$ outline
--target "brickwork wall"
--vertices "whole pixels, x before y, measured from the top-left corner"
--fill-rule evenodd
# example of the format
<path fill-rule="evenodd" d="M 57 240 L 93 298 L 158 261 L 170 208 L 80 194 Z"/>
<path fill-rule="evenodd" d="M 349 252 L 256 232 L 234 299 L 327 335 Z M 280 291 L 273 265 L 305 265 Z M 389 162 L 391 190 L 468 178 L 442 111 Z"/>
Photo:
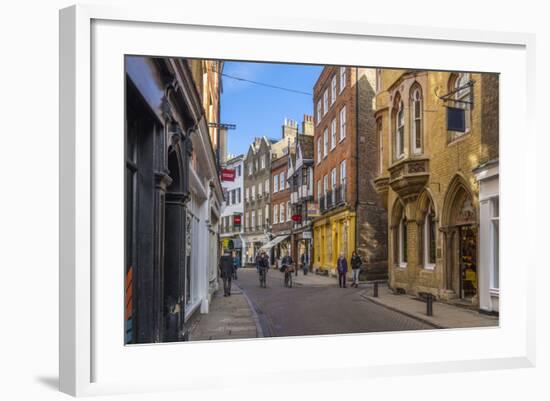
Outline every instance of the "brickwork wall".
<path fill-rule="evenodd" d="M 453 224 L 453 216 L 458 206 L 451 201 L 448 191 L 458 182 L 462 183 L 471 197 L 477 217 L 477 196 L 479 189 L 473 173 L 474 169 L 482 163 L 498 156 L 498 78 L 490 74 L 471 74 L 471 79 L 475 82 L 473 90 L 473 99 L 474 105 L 471 111 L 470 131 L 452 142 L 446 127 L 446 113 L 445 104 L 435 93 L 442 95 L 449 91 L 450 72 L 428 72 L 401 74 L 396 74 L 395 70 L 381 70 L 382 84 L 381 91 L 377 96 L 377 118 L 381 118 L 383 131 L 383 172 L 378 176 L 389 176 L 388 168 L 393 164 L 392 141 L 392 126 L 390 122 L 394 98 L 399 93 L 405 104 L 405 140 L 406 158 L 429 157 L 429 180 L 417 196 L 403 201 L 389 186 L 387 195 L 389 251 L 388 258 L 390 269 L 390 286 L 403 288 L 412 294 L 427 290 L 437 295 L 442 295 L 445 285 L 444 281 L 447 255 L 455 259 L 456 249 L 451 249 L 444 242 L 443 233 L 438 230 L 436 240 L 436 264 L 433 270 L 426 269 L 421 259 L 421 233 L 423 217 L 419 199 L 428 194 L 434 205 L 438 229 L 444 228 Z M 413 155 L 410 149 L 411 120 L 410 115 L 410 90 L 413 84 L 421 85 L 423 97 L 423 154 L 418 156 Z M 397 224 L 396 204 L 399 200 L 404 202 L 408 229 L 407 268 L 399 267 L 395 257 L 395 232 Z"/>
<path fill-rule="evenodd" d="M 290 231 L 292 221 L 287 219 L 287 205 L 289 205 L 290 199 L 290 188 L 287 182 L 288 170 L 288 154 L 273 161 L 271 166 L 271 203 L 272 201 L 271 210 L 271 215 L 270 220 L 272 223 L 272 234 L 277 235 L 284 231 Z M 285 188 L 282 192 L 280 189 L 280 174 L 284 172 L 285 176 Z M 284 222 L 280 224 L 280 209 L 282 204 L 284 204 L 285 211 L 284 212 Z M 274 193 L 274 178 L 276 174 L 278 182 L 278 191 Z M 273 211 L 276 204 L 278 211 L 278 217 L 276 221 L 273 217 Z"/>

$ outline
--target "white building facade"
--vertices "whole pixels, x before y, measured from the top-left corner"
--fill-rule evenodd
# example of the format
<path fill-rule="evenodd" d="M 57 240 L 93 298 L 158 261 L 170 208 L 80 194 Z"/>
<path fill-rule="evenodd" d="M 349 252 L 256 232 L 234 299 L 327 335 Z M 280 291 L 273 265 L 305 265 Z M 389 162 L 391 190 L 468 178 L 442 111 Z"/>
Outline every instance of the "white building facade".
<path fill-rule="evenodd" d="M 499 312 L 499 214 L 499 165 L 498 160 L 492 160 L 479 167 L 475 170 L 476 178 L 479 184 L 479 209 L 480 213 L 479 228 L 479 234 L 481 246 L 479 252 L 480 263 L 479 288 L 479 294 L 480 310 L 484 312 L 493 313 Z"/>
<path fill-rule="evenodd" d="M 229 250 L 234 251 L 242 266 L 243 254 L 243 249 L 247 248 L 243 237 L 244 221 L 244 184 L 243 180 L 244 162 L 244 155 L 239 155 L 228 160 L 222 167 L 222 168 L 234 171 L 234 181 L 222 181 L 222 186 L 224 194 L 224 200 L 222 207 L 220 226 L 220 233 L 221 251 Z"/>

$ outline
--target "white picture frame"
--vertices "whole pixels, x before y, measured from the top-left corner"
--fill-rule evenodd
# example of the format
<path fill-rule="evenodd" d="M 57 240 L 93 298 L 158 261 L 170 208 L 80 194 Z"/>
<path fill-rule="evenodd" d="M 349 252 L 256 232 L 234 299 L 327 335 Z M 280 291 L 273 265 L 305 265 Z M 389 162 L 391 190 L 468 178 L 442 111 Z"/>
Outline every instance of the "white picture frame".
<path fill-rule="evenodd" d="M 331 60 L 306 51 L 298 58 L 287 57 L 284 61 L 311 63 L 329 63 L 340 59 L 342 64 L 369 65 L 364 54 L 351 54 L 348 48 L 396 47 L 405 43 L 409 49 L 433 46 L 443 55 L 471 52 L 480 57 L 454 62 L 455 69 L 501 72 L 501 99 L 502 253 L 501 326 L 497 329 L 476 329 L 249 340 L 223 346 L 228 358 L 239 353 L 241 367 L 251 380 L 261 383 L 267 372 L 310 372 L 305 380 L 327 380 L 339 373 L 359 378 L 393 375 L 459 371 L 535 366 L 534 276 L 527 273 L 535 268 L 534 252 L 520 259 L 511 244 L 512 228 L 535 232 L 536 208 L 526 202 L 534 187 L 527 171 L 534 168 L 535 135 L 530 114 L 534 107 L 534 35 L 527 34 L 371 24 L 355 21 L 332 21 L 285 17 L 227 18 L 214 12 L 198 15 L 151 7 L 114 8 L 102 5 L 79 5 L 60 10 L 60 371 L 60 390 L 74 396 L 133 392 L 207 388 L 213 386 L 232 386 L 231 381 L 208 371 L 206 362 L 220 353 L 221 343 L 167 344 L 124 348 L 116 320 L 117 312 L 107 318 L 98 302 L 96 291 L 101 287 L 102 305 L 112 301 L 118 311 L 119 282 L 109 282 L 107 276 L 95 273 L 99 261 L 105 261 L 96 237 L 104 205 L 98 197 L 102 185 L 117 188 L 116 174 L 108 185 L 97 171 L 98 151 L 104 164 L 117 163 L 117 150 L 122 140 L 122 129 L 111 152 L 105 153 L 105 142 L 96 142 L 93 131 L 101 128 L 101 102 L 92 96 L 99 79 L 113 83 L 113 91 L 121 86 L 105 76 L 107 55 L 116 55 L 118 62 L 112 68 L 122 82 L 119 54 L 139 54 L 244 59 L 236 41 L 226 41 L 224 49 L 201 53 L 195 49 L 180 55 L 173 32 L 189 35 L 231 35 L 245 42 L 260 37 L 268 44 L 290 41 L 288 52 L 296 54 L 299 44 L 322 40 L 333 46 L 336 39 L 345 45 L 341 53 L 334 51 Z M 372 349 L 354 361 L 331 357 L 343 344 L 370 340 L 374 335 L 381 344 L 394 344 L 395 356 Z M 173 374 L 163 368 L 140 375 L 130 367 L 140 363 L 148 369 L 176 353 L 196 362 L 192 370 Z M 396 55 L 385 54 L 384 64 L 373 61 L 372 66 L 449 69 L 453 60 L 424 57 L 421 61 L 400 62 Z M 256 60 L 282 61 L 281 49 L 263 45 L 264 49 L 256 48 Z M 260 351 L 275 358 L 271 366 L 259 366 L 247 371 L 246 367 Z M 297 358 L 290 363 L 275 359 L 282 348 L 295 347 Z M 422 356 L 412 349 L 408 354 L 404 343 L 414 341 L 418 348 L 430 346 Z M 106 346 L 108 336 L 114 337 L 121 347 L 114 352 Z M 121 110 L 121 94 L 112 99 L 113 113 Z M 450 340 L 458 346 L 444 352 L 437 349 Z M 511 282 L 509 273 L 512 265 L 522 265 Z M 512 95 L 521 106 L 510 114 Z M 487 68 L 499 60 L 507 61 L 499 69 Z M 519 246 L 531 247 L 526 236 L 519 240 Z M 460 341 L 469 342 L 471 349 L 462 348 Z M 520 183 L 522 191 L 514 190 L 511 185 Z M 314 351 L 323 346 L 323 358 Z M 522 132 L 521 142 L 512 134 Z M 123 118 L 121 113 L 116 128 L 121 126 Z M 114 226 L 120 222 L 114 213 Z M 146 29 L 147 36 L 139 36 Z"/>

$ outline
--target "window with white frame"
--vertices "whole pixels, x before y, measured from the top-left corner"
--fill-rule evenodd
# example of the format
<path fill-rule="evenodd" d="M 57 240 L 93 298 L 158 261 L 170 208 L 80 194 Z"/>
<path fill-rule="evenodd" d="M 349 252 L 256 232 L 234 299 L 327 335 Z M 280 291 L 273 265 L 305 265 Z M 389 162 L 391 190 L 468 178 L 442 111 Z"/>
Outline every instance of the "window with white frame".
<path fill-rule="evenodd" d="M 411 140 L 412 144 L 412 149 L 414 154 L 418 154 L 422 153 L 422 95 L 419 87 L 416 87 L 411 94 L 411 132 L 412 136 Z"/>
<path fill-rule="evenodd" d="M 255 171 L 257 172 L 259 170 L 259 166 L 258 159 L 256 159 L 255 162 Z"/>
<path fill-rule="evenodd" d="M 328 191 L 328 175 L 325 175 L 323 178 L 323 194 L 326 195 Z"/>
<path fill-rule="evenodd" d="M 395 114 L 395 137 L 394 141 L 395 145 L 395 149 L 394 156 L 395 154 L 395 159 L 399 159 L 404 156 L 404 149 L 405 147 L 404 142 L 405 138 L 404 133 L 404 111 L 403 102 L 399 100 L 397 111 Z"/>
<path fill-rule="evenodd" d="M 241 197 L 241 188 L 238 188 L 237 191 L 237 203 L 241 204 L 240 203 L 242 202 Z"/>
<path fill-rule="evenodd" d="M 344 106 L 340 111 L 340 141 L 342 141 L 346 136 L 346 118 L 347 120 L 346 113 L 346 106 Z"/>
<path fill-rule="evenodd" d="M 284 191 L 285 187 L 285 173 L 284 171 L 280 173 L 280 191 Z"/>
<path fill-rule="evenodd" d="M 266 156 L 265 154 L 261 156 L 261 167 L 263 170 L 266 166 Z"/>
<path fill-rule="evenodd" d="M 249 212 L 246 212 L 245 217 L 245 229 L 250 227 L 249 222 Z"/>
<path fill-rule="evenodd" d="M 264 192 L 267 194 L 269 194 L 269 179 L 266 179 L 264 185 Z"/>
<path fill-rule="evenodd" d="M 254 201 L 255 199 L 255 194 L 256 188 L 257 187 L 253 186 L 251 188 L 251 200 Z"/>
<path fill-rule="evenodd" d="M 423 250 L 424 267 L 427 269 L 432 269 L 435 267 L 436 259 L 436 234 L 437 232 L 435 211 L 431 202 L 429 208 L 424 219 L 424 231 L 423 235 L 424 239 Z"/>
<path fill-rule="evenodd" d="M 269 204 L 266 204 L 265 207 L 265 223 L 267 227 L 269 224 L 269 218 L 270 214 L 269 209 Z"/>
<path fill-rule="evenodd" d="M 318 165 L 321 161 L 322 157 L 322 151 L 321 138 L 318 138 L 317 143 L 317 163 Z"/>
<path fill-rule="evenodd" d="M 253 163 L 251 160 L 248 164 L 248 174 L 251 175 L 253 174 Z"/>
<path fill-rule="evenodd" d="M 286 204 L 282 203 L 280 205 L 280 216 L 279 221 L 280 223 L 284 223 L 285 219 L 285 205 Z"/>
<path fill-rule="evenodd" d="M 337 91 L 337 80 L 335 74 L 332 78 L 331 83 L 331 106 L 336 101 Z"/>
<path fill-rule="evenodd" d="M 290 207 L 290 203 L 288 200 L 286 204 L 287 216 L 287 221 L 290 221 L 292 216 L 291 217 L 292 212 L 291 205 Z"/>
<path fill-rule="evenodd" d="M 407 223 L 405 215 L 403 211 L 399 222 L 398 233 L 398 257 L 399 257 L 398 261 L 400 267 L 406 267 L 407 265 Z"/>
<path fill-rule="evenodd" d="M 340 164 L 340 185 L 343 187 L 345 187 L 346 181 L 346 160 L 343 160 Z"/>
<path fill-rule="evenodd" d="M 278 222 L 278 205 L 274 205 L 273 208 L 273 224 L 277 224 Z"/>
<path fill-rule="evenodd" d="M 346 67 L 342 66 L 344 67 L 340 67 L 340 92 L 342 92 L 346 85 L 347 76 L 346 75 Z"/>
<path fill-rule="evenodd" d="M 328 110 L 328 95 L 329 97 L 328 89 L 325 89 L 324 93 L 323 94 L 323 116 L 327 114 Z"/>
<path fill-rule="evenodd" d="M 278 191 L 279 183 L 278 174 L 277 174 L 273 176 L 273 193 L 279 192 Z"/>
<path fill-rule="evenodd" d="M 495 197 L 491 199 L 491 217 L 492 231 L 491 229 L 493 247 L 492 258 L 492 262 L 491 287 L 494 289 L 499 289 L 499 276 L 500 278 L 499 269 L 499 197 Z"/>
<path fill-rule="evenodd" d="M 252 211 L 251 214 L 251 225 L 254 230 L 256 227 L 256 211 Z"/>
<path fill-rule="evenodd" d="M 337 173 L 336 168 L 333 168 L 331 171 L 331 199 L 332 203 L 335 203 L 336 195 L 337 177 Z"/>
<path fill-rule="evenodd" d="M 259 209 L 258 212 L 258 225 L 263 227 L 264 224 L 263 219 L 263 209 Z"/>
<path fill-rule="evenodd" d="M 317 103 L 316 121 L 316 123 L 318 126 L 321 120 L 322 115 L 321 114 L 321 100 L 319 99 Z"/>
<path fill-rule="evenodd" d="M 323 133 L 323 157 L 327 157 L 328 155 L 328 130 L 326 127 Z"/>
<path fill-rule="evenodd" d="M 317 199 L 319 200 L 322 195 L 321 190 L 321 180 L 318 180 L 317 183 Z"/>
<path fill-rule="evenodd" d="M 378 175 L 381 175 L 383 171 L 384 141 L 383 134 L 383 129 L 382 118 L 377 119 L 377 129 L 378 151 Z"/>
<path fill-rule="evenodd" d="M 258 197 L 260 198 L 262 195 L 262 184 L 260 183 L 257 184 Z"/>
<path fill-rule="evenodd" d="M 337 126 L 336 119 L 333 119 L 331 123 L 331 150 L 333 150 L 336 146 Z"/>
<path fill-rule="evenodd" d="M 247 188 L 249 187 L 245 188 L 245 201 L 249 201 L 249 188 Z"/>

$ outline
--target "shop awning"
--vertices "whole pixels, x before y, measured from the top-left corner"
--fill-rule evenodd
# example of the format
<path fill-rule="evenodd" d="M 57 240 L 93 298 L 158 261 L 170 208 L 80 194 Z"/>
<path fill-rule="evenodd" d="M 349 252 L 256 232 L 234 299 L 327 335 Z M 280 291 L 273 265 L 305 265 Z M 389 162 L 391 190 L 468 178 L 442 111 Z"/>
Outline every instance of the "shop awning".
<path fill-rule="evenodd" d="M 276 237 L 264 245 L 259 249 L 262 251 L 267 251 L 269 250 L 284 240 L 289 238 L 289 235 L 282 235 Z"/>

